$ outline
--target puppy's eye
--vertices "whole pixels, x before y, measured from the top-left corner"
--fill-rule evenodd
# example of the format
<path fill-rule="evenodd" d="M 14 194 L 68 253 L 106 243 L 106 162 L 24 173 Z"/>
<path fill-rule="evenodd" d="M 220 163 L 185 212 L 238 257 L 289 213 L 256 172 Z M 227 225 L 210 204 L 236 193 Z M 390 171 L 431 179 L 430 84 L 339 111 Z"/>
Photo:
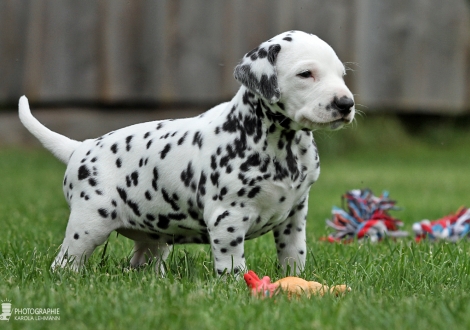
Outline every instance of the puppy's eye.
<path fill-rule="evenodd" d="M 309 70 L 305 71 L 304 71 L 296 75 L 303 78 L 308 78 L 312 77 L 312 75 L 311 71 L 307 71 Z"/>

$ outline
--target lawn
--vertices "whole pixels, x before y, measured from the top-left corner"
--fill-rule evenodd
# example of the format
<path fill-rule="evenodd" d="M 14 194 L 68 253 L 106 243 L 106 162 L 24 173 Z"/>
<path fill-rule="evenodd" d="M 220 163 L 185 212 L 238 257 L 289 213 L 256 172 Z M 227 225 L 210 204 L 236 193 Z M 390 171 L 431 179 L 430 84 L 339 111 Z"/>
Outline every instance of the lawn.
<path fill-rule="evenodd" d="M 456 244 L 423 242 L 417 245 L 411 237 L 396 241 L 386 240 L 378 244 L 354 243 L 347 245 L 325 243 L 318 239 L 330 231 L 325 225 L 333 205 L 340 206 L 342 194 L 349 189 L 369 187 L 377 194 L 386 189 L 403 209 L 392 214 L 405 222 L 404 229 L 410 232 L 412 223 L 426 218 L 435 219 L 454 211 L 461 205 L 470 206 L 470 178 L 468 150 L 470 135 L 462 119 L 422 120 L 410 117 L 370 116 L 358 119 L 357 125 L 337 132 L 317 132 L 316 139 L 320 151 L 322 172 L 311 193 L 307 233 L 308 247 L 307 266 L 302 278 L 332 284 L 347 283 L 353 290 L 348 295 L 338 298 L 329 296 L 291 301 L 282 296 L 274 300 L 257 300 L 250 297 L 244 281 L 230 278 L 220 279 L 213 274 L 209 246 L 177 246 L 166 264 L 169 270 L 167 278 L 156 278 L 152 265 L 138 270 L 128 269 L 133 242 L 113 234 L 109 239 L 106 251 L 103 246 L 98 249 L 80 274 L 62 270 L 51 272 L 49 267 L 63 238 L 68 215 L 68 207 L 62 195 L 61 184 L 65 166 L 41 149 L 0 149 L 0 301 L 10 300 L 13 308 L 59 308 L 60 321 L 22 321 L 18 320 L 0 321 L 0 328 L 63 329 L 286 329 L 470 329 L 470 242 L 463 241 Z M 246 243 L 247 266 L 261 275 L 270 275 L 274 280 L 283 276 L 276 267 L 275 251 L 272 236 L 268 235 Z"/>

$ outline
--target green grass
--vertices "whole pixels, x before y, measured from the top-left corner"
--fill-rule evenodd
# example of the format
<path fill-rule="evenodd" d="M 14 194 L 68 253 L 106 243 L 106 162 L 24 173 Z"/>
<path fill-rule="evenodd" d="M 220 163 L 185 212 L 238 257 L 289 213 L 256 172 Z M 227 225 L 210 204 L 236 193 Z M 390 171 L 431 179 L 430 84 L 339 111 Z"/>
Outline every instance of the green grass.
<path fill-rule="evenodd" d="M 311 194 L 308 223 L 308 253 L 306 270 L 301 277 L 330 284 L 347 283 L 354 291 L 342 298 L 326 297 L 288 301 L 284 296 L 273 300 L 258 300 L 251 298 L 244 282 L 230 278 L 222 280 L 213 274 L 209 246 L 177 246 L 168 261 L 169 274 L 164 279 L 155 277 L 152 265 L 138 270 L 128 269 L 132 242 L 112 234 L 104 257 L 100 246 L 82 272 L 76 273 L 65 270 L 50 272 L 49 268 L 65 232 L 68 210 L 61 189 L 64 166 L 45 151 L 33 149 L 0 149 L 0 299 L 10 299 L 14 308 L 38 307 L 45 308 L 60 308 L 60 321 L 0 321 L 0 328 L 95 329 L 125 328 L 130 329 L 339 329 L 470 329 L 470 243 L 465 241 L 454 244 L 424 242 L 416 245 L 411 238 L 374 244 L 367 243 L 343 245 L 320 242 L 319 238 L 328 234 L 325 224 L 333 205 L 340 206 L 342 194 L 348 189 L 369 187 L 377 194 L 387 189 L 404 209 L 393 214 L 405 222 L 405 230 L 411 231 L 411 224 L 424 218 L 435 219 L 454 211 L 461 205 L 469 206 L 470 176 L 467 152 L 470 141 L 470 133 L 450 120 L 421 125 L 417 132 L 410 134 L 413 124 L 409 124 L 406 131 L 396 117 L 372 117 L 359 119 L 358 126 L 335 132 L 318 132 L 316 138 L 321 157 L 322 173 Z M 247 265 L 260 275 L 268 275 L 275 279 L 283 276 L 276 267 L 275 248 L 270 234 L 246 243 Z"/>

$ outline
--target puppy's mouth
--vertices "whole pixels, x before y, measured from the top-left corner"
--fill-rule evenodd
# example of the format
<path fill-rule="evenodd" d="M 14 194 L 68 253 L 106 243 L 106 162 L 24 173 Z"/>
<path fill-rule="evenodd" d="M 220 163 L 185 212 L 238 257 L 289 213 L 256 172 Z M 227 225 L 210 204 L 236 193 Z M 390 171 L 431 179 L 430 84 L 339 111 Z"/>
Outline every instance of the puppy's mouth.
<path fill-rule="evenodd" d="M 335 130 L 340 128 L 347 124 L 349 124 L 351 121 L 345 118 L 341 118 L 339 119 L 338 119 L 328 123 L 326 123 L 326 126 L 329 126 L 330 129 Z"/>
<path fill-rule="evenodd" d="M 303 117 L 301 121 L 301 125 L 311 130 L 321 129 L 325 129 L 336 130 L 341 128 L 345 125 L 349 124 L 352 120 L 343 117 L 338 119 L 327 122 L 314 122 L 304 117 Z"/>

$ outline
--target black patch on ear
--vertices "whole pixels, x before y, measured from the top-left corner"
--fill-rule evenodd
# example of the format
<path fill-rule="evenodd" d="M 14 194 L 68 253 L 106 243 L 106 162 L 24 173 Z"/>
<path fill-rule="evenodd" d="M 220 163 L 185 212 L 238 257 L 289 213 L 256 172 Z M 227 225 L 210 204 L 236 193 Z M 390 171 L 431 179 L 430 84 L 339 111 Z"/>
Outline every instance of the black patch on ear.
<path fill-rule="evenodd" d="M 258 57 L 261 58 L 265 58 L 268 54 L 268 52 L 263 48 L 259 50 L 258 53 Z"/>
<path fill-rule="evenodd" d="M 274 44 L 276 45 L 272 45 L 269 47 L 268 56 L 268 60 L 273 66 L 281 49 L 281 46 L 278 44 Z"/>
<path fill-rule="evenodd" d="M 235 67 L 234 74 L 235 79 L 252 91 L 260 95 L 271 103 L 274 103 L 278 101 L 280 97 L 280 92 L 277 81 L 277 75 L 271 73 L 276 70 L 273 70 L 269 72 L 257 71 L 257 67 L 256 62 L 250 63 L 245 60 Z M 282 47 L 278 44 L 270 45 L 268 49 L 258 47 L 249 52 L 245 57 L 249 57 L 257 53 L 258 58 L 262 59 L 266 57 L 270 64 L 273 66 Z"/>
<path fill-rule="evenodd" d="M 255 48 L 246 54 L 245 57 L 251 57 L 251 55 L 252 55 L 258 51 L 259 47 L 257 47 Z"/>

